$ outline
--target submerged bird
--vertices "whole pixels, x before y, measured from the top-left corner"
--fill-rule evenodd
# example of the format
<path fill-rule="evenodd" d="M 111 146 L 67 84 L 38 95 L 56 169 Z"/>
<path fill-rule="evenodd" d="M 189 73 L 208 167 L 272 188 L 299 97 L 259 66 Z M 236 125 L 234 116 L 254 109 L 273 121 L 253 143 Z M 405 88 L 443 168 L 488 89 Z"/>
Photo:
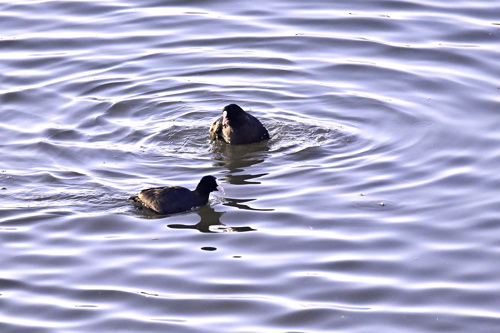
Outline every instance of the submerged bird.
<path fill-rule="evenodd" d="M 224 107 L 222 114 L 212 125 L 210 129 L 210 139 L 213 141 L 220 140 L 233 145 L 248 144 L 262 141 L 270 138 L 267 130 L 257 118 L 244 111 L 242 108 L 235 104 L 231 104 Z"/>
<path fill-rule="evenodd" d="M 137 196 L 132 196 L 129 199 L 139 206 L 148 208 L 159 214 L 170 214 L 182 212 L 190 210 L 195 207 L 202 206 L 208 203 L 208 198 L 210 193 L 217 190 L 224 193 L 224 190 L 215 177 L 211 176 L 204 176 L 200 181 L 195 190 L 192 191 L 184 187 L 176 186 L 159 187 L 142 190 Z"/>

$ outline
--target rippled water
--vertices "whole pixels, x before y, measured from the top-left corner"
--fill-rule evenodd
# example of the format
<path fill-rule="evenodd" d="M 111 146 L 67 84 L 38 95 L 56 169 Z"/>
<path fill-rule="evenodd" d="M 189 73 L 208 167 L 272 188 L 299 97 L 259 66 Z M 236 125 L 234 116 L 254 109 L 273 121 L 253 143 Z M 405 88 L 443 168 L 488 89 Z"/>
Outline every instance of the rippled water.
<path fill-rule="evenodd" d="M 499 221 L 500 109 L 500 4 L 490 1 L 284 1 L 258 1 L 90 1 L 0 1 L 0 148 L 0 263 L 0 330 L 4 332 L 123 331 L 200 332 L 493 332 L 500 329 L 500 228 Z M 178 184 L 192 188 L 207 173 L 222 179 L 227 194 L 214 193 L 208 205 L 187 213 L 153 217 L 135 209 L 126 199 L 146 187 Z M 272 137 L 268 143 L 233 147 L 208 142 L 208 127 L 228 103 L 237 103 L 263 121 Z"/>

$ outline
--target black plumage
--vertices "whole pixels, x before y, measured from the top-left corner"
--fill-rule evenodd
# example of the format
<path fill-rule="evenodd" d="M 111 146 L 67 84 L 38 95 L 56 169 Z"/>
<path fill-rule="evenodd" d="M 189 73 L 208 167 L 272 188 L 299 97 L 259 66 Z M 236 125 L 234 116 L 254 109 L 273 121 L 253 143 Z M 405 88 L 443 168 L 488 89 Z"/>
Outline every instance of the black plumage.
<path fill-rule="evenodd" d="M 257 118 L 244 111 L 242 108 L 235 104 L 230 104 L 223 108 L 222 114 L 212 125 L 210 129 L 210 139 L 213 141 L 220 140 L 233 145 L 248 144 L 270 139 L 269 134 L 267 130 Z"/>
<path fill-rule="evenodd" d="M 208 203 L 208 198 L 210 193 L 217 190 L 223 192 L 224 192 L 223 188 L 219 184 L 216 178 L 212 176 L 205 176 L 200 181 L 195 190 L 192 191 L 184 187 L 176 186 L 159 187 L 142 190 L 137 196 L 133 196 L 128 199 L 133 200 L 136 205 L 148 208 L 159 214 L 170 214 L 182 212 L 190 210 L 195 207 L 203 206 Z"/>

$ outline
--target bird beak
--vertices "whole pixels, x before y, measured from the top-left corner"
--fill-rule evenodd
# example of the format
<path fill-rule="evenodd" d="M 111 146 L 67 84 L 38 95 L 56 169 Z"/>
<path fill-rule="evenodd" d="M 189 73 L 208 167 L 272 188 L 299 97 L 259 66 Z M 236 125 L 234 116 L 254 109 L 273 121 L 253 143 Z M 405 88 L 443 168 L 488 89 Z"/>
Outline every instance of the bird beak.
<path fill-rule="evenodd" d="M 224 126 L 227 122 L 227 111 L 223 111 L 223 115 L 222 113 L 223 119 L 223 124 Z"/>
<path fill-rule="evenodd" d="M 218 180 L 216 180 L 217 186 L 218 187 L 216 187 L 218 191 L 223 192 L 221 193 L 225 194 L 225 192 L 223 188 L 220 184 Z"/>

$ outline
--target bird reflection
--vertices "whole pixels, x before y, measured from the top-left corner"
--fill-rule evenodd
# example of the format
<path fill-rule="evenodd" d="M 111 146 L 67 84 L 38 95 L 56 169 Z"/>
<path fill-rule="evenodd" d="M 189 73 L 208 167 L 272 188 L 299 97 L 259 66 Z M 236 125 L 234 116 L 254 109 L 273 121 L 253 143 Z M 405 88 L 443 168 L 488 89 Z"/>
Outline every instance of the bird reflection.
<path fill-rule="evenodd" d="M 211 207 L 207 205 L 200 208 L 197 213 L 200 217 L 200 221 L 196 224 L 192 225 L 176 224 L 169 224 L 168 227 L 174 229 L 196 229 L 203 233 L 212 233 L 235 232 L 240 232 L 253 231 L 257 230 L 247 226 L 241 227 L 230 227 L 220 222 L 220 218 L 226 212 L 217 212 Z"/>
<path fill-rule="evenodd" d="M 212 149 L 212 154 L 215 161 L 214 166 L 224 166 L 228 171 L 229 175 L 240 172 L 244 172 L 246 168 L 264 162 L 269 154 L 269 147 L 267 142 L 264 142 L 246 145 L 230 145 L 218 142 L 213 144 Z M 260 174 L 255 176 L 251 176 L 248 178 L 256 178 L 266 174 Z"/>
<path fill-rule="evenodd" d="M 227 172 L 224 177 L 225 182 L 234 185 L 239 185 L 260 184 L 259 178 L 269 174 L 267 173 L 250 174 L 246 170 L 253 166 L 264 162 L 269 155 L 269 146 L 267 140 L 263 142 L 245 145 L 230 145 L 219 142 L 214 143 L 212 149 L 213 159 L 216 161 L 213 166 L 222 166 L 226 168 Z M 225 197 L 222 205 L 234 207 L 240 209 L 258 211 L 272 211 L 275 209 L 259 209 L 250 207 L 247 203 L 257 199 L 236 199 Z"/>
<path fill-rule="evenodd" d="M 248 205 L 243 203 L 250 202 L 255 200 L 257 199 L 234 199 L 226 198 L 224 203 L 223 204 L 223 205 L 228 206 L 235 207 L 240 209 L 256 211 L 274 211 L 274 209 L 268 208 L 270 209 L 265 209 L 253 208 Z"/>
<path fill-rule="evenodd" d="M 235 175 L 231 174 L 226 174 L 224 178 L 225 179 L 227 183 L 235 185 L 254 184 L 260 184 L 260 182 L 258 181 L 252 180 L 266 175 L 269 173 L 262 173 L 260 174 L 253 175 L 247 174 L 239 174 Z"/>

